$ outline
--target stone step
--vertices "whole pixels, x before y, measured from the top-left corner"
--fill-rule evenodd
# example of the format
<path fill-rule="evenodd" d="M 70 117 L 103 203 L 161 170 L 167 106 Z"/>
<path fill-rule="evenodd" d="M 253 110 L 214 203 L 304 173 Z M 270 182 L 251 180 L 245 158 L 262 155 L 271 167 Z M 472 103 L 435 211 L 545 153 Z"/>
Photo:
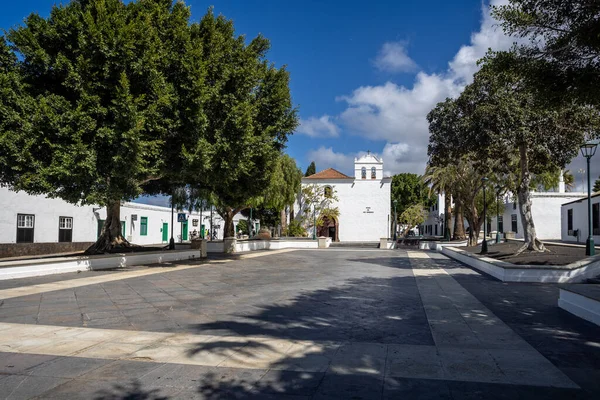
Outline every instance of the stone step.
<path fill-rule="evenodd" d="M 332 242 L 330 246 L 330 247 L 341 248 L 379 248 L 379 242 Z"/>

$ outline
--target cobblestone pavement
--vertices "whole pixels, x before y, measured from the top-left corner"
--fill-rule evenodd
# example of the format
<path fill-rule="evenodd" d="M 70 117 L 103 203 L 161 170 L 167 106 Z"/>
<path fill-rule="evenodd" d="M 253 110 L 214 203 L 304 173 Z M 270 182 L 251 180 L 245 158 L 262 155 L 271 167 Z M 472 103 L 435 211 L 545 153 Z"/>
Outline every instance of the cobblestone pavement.
<path fill-rule="evenodd" d="M 600 328 L 557 308 L 558 288 L 554 285 L 501 283 L 433 252 L 336 249 L 257 254 L 243 259 L 204 263 L 186 263 L 168 268 L 135 268 L 127 271 L 87 272 L 0 282 L 0 398 L 127 399 L 193 398 L 358 399 L 595 399 L 600 398 Z"/>

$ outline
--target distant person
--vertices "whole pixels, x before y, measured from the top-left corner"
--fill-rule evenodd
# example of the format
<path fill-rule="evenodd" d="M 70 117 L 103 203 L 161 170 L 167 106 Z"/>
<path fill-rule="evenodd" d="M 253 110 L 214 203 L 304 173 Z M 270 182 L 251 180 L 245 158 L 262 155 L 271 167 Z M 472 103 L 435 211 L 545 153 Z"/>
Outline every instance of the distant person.
<path fill-rule="evenodd" d="M 207 240 L 211 241 L 209 240 L 211 240 L 210 231 L 211 230 L 207 230 L 206 233 Z"/>

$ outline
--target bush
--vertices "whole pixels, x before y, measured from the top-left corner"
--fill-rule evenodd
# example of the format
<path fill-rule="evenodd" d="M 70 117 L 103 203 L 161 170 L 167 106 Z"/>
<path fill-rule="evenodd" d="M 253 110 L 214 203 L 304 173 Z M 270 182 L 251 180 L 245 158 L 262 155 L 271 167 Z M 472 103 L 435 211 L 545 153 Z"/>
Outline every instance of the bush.
<path fill-rule="evenodd" d="M 237 227 L 237 231 L 236 233 L 241 231 L 242 235 L 243 234 L 249 235 L 248 224 L 246 220 L 240 220 L 238 223 Z"/>
<path fill-rule="evenodd" d="M 286 236 L 291 237 L 305 237 L 307 234 L 306 230 L 302 227 L 301 223 L 297 220 L 292 220 L 289 224 L 285 233 Z"/>

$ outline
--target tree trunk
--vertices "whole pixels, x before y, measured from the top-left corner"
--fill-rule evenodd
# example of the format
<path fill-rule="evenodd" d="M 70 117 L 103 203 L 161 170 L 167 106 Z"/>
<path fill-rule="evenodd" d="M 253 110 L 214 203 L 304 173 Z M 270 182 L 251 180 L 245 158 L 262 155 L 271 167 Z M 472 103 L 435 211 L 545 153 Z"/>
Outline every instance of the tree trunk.
<path fill-rule="evenodd" d="M 286 215 L 285 208 L 280 211 L 281 227 L 281 236 L 285 236 L 286 235 L 287 225 L 287 220 Z"/>
<path fill-rule="evenodd" d="M 477 246 L 478 244 L 478 240 L 481 228 L 481 222 L 478 218 L 473 220 L 468 218 L 468 222 L 470 227 L 468 239 L 468 246 Z"/>
<path fill-rule="evenodd" d="M 464 224 L 464 220 L 463 207 L 462 202 L 457 198 L 455 201 L 455 218 L 454 225 L 453 240 L 462 240 L 466 239 Z"/>
<path fill-rule="evenodd" d="M 531 198 L 530 189 L 531 175 L 529 169 L 528 163 L 527 148 L 525 142 L 519 146 L 520 154 L 520 169 L 521 177 L 519 185 L 517 189 L 518 205 L 522 223 L 525 244 L 516 252 L 519 254 L 525 250 L 543 252 L 545 248 L 542 242 L 537 237 L 534 223 L 531 212 Z"/>
<path fill-rule="evenodd" d="M 234 237 L 235 237 L 235 233 L 234 228 L 233 219 L 235 215 L 233 210 L 229 207 L 227 207 L 221 215 L 223 217 L 224 221 L 224 234 L 223 238 Z"/>
<path fill-rule="evenodd" d="M 107 205 L 107 216 L 99 237 L 96 242 L 85 251 L 85 254 L 101 254 L 111 252 L 120 249 L 128 249 L 134 246 L 127 241 L 123 236 L 121 231 L 120 212 L 120 200 L 112 200 Z"/>
<path fill-rule="evenodd" d="M 468 246 L 477 246 L 481 225 L 481 219 L 478 213 L 475 200 L 475 196 L 472 196 L 470 203 L 470 207 L 466 211 L 466 215 L 469 225 Z"/>
<path fill-rule="evenodd" d="M 445 193 L 445 202 L 444 228 L 445 230 L 444 235 L 444 239 L 450 239 L 451 237 L 450 225 L 452 209 L 451 211 L 451 196 L 449 193 Z"/>

